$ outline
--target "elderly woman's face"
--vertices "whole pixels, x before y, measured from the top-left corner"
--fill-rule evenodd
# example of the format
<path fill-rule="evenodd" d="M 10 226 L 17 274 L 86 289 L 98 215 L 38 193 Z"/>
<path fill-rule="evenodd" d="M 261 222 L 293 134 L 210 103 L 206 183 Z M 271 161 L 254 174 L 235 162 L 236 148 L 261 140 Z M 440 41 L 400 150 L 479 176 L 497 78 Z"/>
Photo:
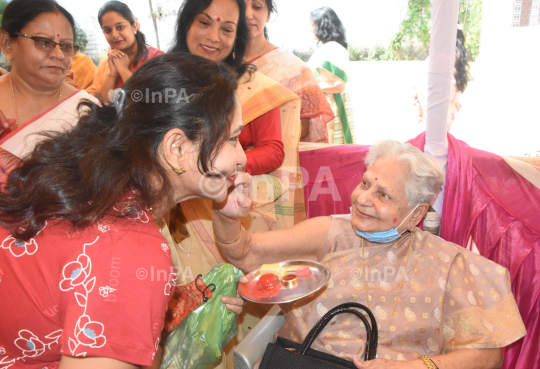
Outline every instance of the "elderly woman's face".
<path fill-rule="evenodd" d="M 191 54 L 195 54 L 204 58 L 219 62 L 225 60 L 231 53 L 235 43 L 239 18 L 239 7 L 235 0 L 213 0 L 210 6 L 202 12 L 196 16 L 186 35 L 186 43 Z"/>
<path fill-rule="evenodd" d="M 409 215 L 413 208 L 409 207 L 409 200 L 407 197 L 405 187 L 406 180 L 404 171 L 398 163 L 392 160 L 378 159 L 373 164 L 364 174 L 362 181 L 352 193 L 352 223 L 355 228 L 368 233 L 386 231 L 396 227 Z M 401 233 L 407 227 L 404 223 L 397 231 Z"/>
<path fill-rule="evenodd" d="M 17 37 L 10 40 L 9 46 L 11 50 L 12 68 L 35 89 L 41 90 L 45 90 L 56 87 L 61 84 L 70 68 L 72 61 L 72 56 L 65 56 L 58 46 L 49 52 L 36 49 L 34 40 L 24 37 Z M 33 36 L 37 36 L 49 39 L 59 43 L 65 43 L 72 44 L 74 38 L 71 25 L 66 17 L 60 13 L 56 13 L 47 12 L 39 15 L 22 29 L 21 33 Z"/>

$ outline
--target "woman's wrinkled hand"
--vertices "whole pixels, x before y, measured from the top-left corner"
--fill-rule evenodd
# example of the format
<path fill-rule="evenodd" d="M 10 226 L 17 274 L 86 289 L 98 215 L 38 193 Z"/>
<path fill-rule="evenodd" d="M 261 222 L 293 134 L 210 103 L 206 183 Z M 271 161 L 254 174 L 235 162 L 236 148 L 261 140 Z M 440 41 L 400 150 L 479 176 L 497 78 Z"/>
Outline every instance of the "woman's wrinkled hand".
<path fill-rule="evenodd" d="M 16 120 L 11 118 L 7 119 L 1 110 L 0 112 L 0 134 L 5 130 L 16 124 Z"/>
<path fill-rule="evenodd" d="M 232 297 L 226 296 L 221 297 L 221 302 L 226 304 L 227 309 L 237 314 L 237 315 L 241 314 L 245 305 L 245 301 L 237 294 L 238 295 L 236 297 Z M 248 283 L 248 279 L 244 276 L 242 276 L 240 280 L 240 283 L 244 283 L 242 284 Z"/>
<path fill-rule="evenodd" d="M 241 218 L 246 217 L 249 213 L 252 205 L 252 201 L 250 196 L 251 192 L 251 175 L 243 170 L 242 166 L 238 166 L 234 186 L 230 191 L 225 201 L 221 203 L 214 203 L 214 208 L 220 212 L 223 215 L 230 218 Z"/>
<path fill-rule="evenodd" d="M 399 369 L 416 368 L 415 364 L 419 361 L 396 361 L 384 359 L 377 359 L 365 362 L 359 360 L 355 357 L 353 357 L 353 363 L 357 368 L 362 369 Z"/>

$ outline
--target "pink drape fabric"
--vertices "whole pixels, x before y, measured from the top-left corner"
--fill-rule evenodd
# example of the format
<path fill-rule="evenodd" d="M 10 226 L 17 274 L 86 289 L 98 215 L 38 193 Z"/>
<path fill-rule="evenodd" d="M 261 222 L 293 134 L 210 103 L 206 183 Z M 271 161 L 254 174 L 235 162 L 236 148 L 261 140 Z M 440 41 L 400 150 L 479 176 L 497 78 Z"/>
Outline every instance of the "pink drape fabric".
<path fill-rule="evenodd" d="M 352 145 L 342 145 L 333 147 L 299 153 L 304 183 L 304 193 L 307 218 L 323 215 L 344 214 L 350 213 L 351 199 L 352 190 L 359 184 L 366 167 L 364 161 L 370 146 Z"/>
<path fill-rule="evenodd" d="M 465 246 L 471 236 L 481 254 L 510 270 L 513 291 L 528 333 L 524 338 L 507 347 L 504 351 L 505 359 L 503 368 L 540 368 L 540 323 L 539 319 L 540 293 L 540 190 L 516 172 L 501 158 L 496 155 L 472 148 L 449 134 L 449 153 L 446 186 L 441 227 L 441 237 L 449 241 Z"/>
<path fill-rule="evenodd" d="M 499 156 L 473 148 L 449 135 L 448 163 L 441 228 L 441 238 L 466 247 L 471 236 L 481 255 L 507 268 L 510 272 L 513 292 L 527 330 L 526 336 L 503 350 L 505 358 L 503 369 L 540 368 L 540 261 L 540 190 L 516 172 Z M 346 145 L 300 153 L 301 165 L 307 175 L 305 191 L 307 218 L 321 215 L 344 214 L 349 212 L 351 192 L 359 182 L 365 169 L 364 159 L 370 146 Z M 425 146 L 425 132 L 408 142 L 421 149 Z M 339 194 L 341 201 L 333 201 L 333 195 Z"/>

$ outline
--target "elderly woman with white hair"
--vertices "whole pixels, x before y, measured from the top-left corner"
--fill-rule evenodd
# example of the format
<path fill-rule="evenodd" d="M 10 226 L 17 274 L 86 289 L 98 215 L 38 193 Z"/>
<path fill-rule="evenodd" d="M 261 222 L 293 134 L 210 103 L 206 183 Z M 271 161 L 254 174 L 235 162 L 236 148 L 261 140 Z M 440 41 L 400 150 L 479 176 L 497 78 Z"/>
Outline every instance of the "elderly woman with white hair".
<path fill-rule="evenodd" d="M 367 167 L 361 182 L 352 193 L 351 214 L 309 219 L 290 229 L 254 234 L 243 231 L 237 220 L 249 210 L 249 200 L 241 192 L 246 189 L 239 186 L 224 204 L 214 204 L 213 218 L 215 235 L 220 249 L 229 261 L 245 271 L 255 270 L 263 264 L 295 259 L 309 259 L 324 262 L 331 269 L 331 279 L 322 291 L 294 303 L 281 306 L 287 320 L 278 335 L 301 343 L 309 331 L 325 312 L 339 304 L 354 301 L 370 307 L 377 319 L 379 331 L 378 359 L 362 363 L 366 342 L 366 330 L 350 316 L 339 315 L 315 342 L 312 348 L 351 360 L 359 368 L 471 368 L 499 368 L 502 363 L 501 348 L 523 337 L 526 332 L 510 287 L 509 273 L 506 269 L 468 250 L 416 228 L 437 196 L 443 184 L 443 172 L 435 160 L 411 145 L 389 140 L 372 146 L 365 160 Z"/>

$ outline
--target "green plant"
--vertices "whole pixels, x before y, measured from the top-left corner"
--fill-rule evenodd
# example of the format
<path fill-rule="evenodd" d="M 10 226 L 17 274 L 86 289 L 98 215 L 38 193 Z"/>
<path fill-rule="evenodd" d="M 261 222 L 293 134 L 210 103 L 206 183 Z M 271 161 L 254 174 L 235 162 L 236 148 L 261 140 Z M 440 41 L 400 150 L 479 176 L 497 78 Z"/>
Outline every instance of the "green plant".
<path fill-rule="evenodd" d="M 386 53 L 385 57 L 390 60 L 407 60 L 422 59 L 428 55 L 430 39 L 431 5 L 431 0 L 409 0 L 405 18 L 400 25 L 398 31 L 391 41 Z M 464 25 L 464 32 L 466 40 L 466 46 L 469 52 L 470 59 L 474 60 L 479 53 L 480 49 L 480 45 L 482 10 L 482 0 L 460 0 L 459 22 Z"/>
<path fill-rule="evenodd" d="M 2 16 L 5 9 L 7 5 L 7 0 L 0 0 L 0 25 L 2 21 Z"/>
<path fill-rule="evenodd" d="M 387 58 L 391 60 L 402 60 L 413 59 L 414 54 L 409 56 L 404 53 L 404 47 L 405 43 L 410 43 L 417 44 L 419 49 L 423 54 L 427 54 L 429 49 L 431 8 L 431 0 L 409 0 L 407 11 L 405 18 L 400 25 L 397 33 L 391 41 L 387 51 Z"/>
<path fill-rule="evenodd" d="M 310 58 L 314 51 L 311 47 L 309 51 L 299 51 L 295 49 L 292 52 L 293 54 L 299 58 L 304 62 L 308 62 Z"/>
<path fill-rule="evenodd" d="M 461 0 L 459 18 L 460 23 L 463 24 L 463 30 L 465 37 L 465 45 L 468 51 L 470 60 L 474 61 L 479 54 L 480 50 L 482 27 L 482 0 Z"/>
<path fill-rule="evenodd" d="M 364 48 L 360 46 L 354 45 L 350 43 L 349 43 L 348 47 L 349 55 L 349 60 L 354 61 L 362 61 L 367 60 L 368 52 L 369 52 L 367 48 Z"/>
<path fill-rule="evenodd" d="M 80 47 L 79 51 L 84 53 L 86 47 L 88 43 L 87 35 L 85 31 L 78 26 L 76 26 L 76 44 Z"/>

